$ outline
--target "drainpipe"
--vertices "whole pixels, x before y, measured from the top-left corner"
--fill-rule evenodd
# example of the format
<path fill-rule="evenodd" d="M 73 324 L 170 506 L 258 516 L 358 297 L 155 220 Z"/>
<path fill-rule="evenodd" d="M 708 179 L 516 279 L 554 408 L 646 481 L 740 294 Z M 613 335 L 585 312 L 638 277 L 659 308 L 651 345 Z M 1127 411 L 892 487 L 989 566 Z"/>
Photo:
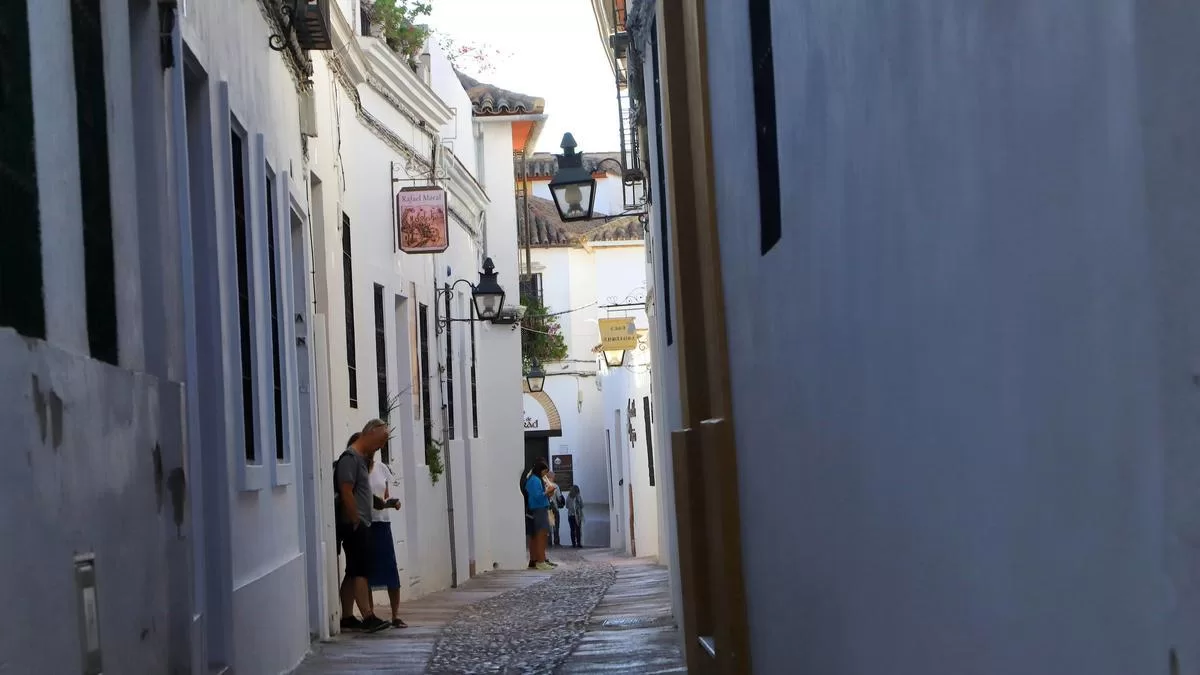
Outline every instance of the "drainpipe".
<path fill-rule="evenodd" d="M 530 197 L 528 174 L 528 156 L 530 148 L 530 144 L 528 141 L 522 151 L 521 162 L 521 171 L 522 191 L 524 196 L 523 201 L 525 232 L 525 251 L 526 265 L 525 273 L 532 276 L 531 249 L 532 230 L 530 216 Z"/>
<path fill-rule="evenodd" d="M 450 549 L 451 577 L 451 588 L 458 588 L 457 559 L 453 487 L 450 440 L 448 421 L 448 389 L 445 378 L 454 376 L 449 366 L 452 361 L 453 334 L 451 328 L 451 286 L 447 283 L 444 288 L 446 328 L 444 334 L 446 338 L 446 358 L 441 367 L 446 371 L 441 379 L 442 399 L 442 420 L 445 478 L 448 509 L 448 526 Z"/>

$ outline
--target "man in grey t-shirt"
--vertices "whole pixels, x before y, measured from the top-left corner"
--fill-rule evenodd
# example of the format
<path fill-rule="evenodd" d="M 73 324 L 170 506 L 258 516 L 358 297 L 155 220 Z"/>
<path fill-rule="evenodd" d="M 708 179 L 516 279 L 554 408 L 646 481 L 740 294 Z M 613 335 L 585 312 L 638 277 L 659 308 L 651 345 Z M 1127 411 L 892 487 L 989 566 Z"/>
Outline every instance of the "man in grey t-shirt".
<path fill-rule="evenodd" d="M 338 460 L 335 470 L 335 480 L 338 496 L 338 537 L 346 554 L 346 574 L 340 589 L 343 617 L 341 623 L 343 629 L 359 629 L 375 632 L 390 625 L 374 615 L 368 580 L 370 575 L 372 558 L 370 529 L 373 501 L 367 461 L 390 439 L 390 428 L 383 420 L 374 419 L 369 422 Z M 359 621 L 353 617 L 353 607 L 356 601 L 363 618 Z"/>

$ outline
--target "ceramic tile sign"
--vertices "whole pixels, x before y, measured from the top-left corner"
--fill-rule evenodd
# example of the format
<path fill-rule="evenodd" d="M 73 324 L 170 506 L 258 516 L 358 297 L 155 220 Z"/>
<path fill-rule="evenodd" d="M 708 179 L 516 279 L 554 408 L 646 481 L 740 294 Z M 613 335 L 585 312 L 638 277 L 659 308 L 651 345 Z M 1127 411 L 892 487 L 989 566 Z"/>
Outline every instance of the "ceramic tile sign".
<path fill-rule="evenodd" d="M 573 456 L 568 454 L 562 455 L 554 455 L 551 459 L 551 469 L 555 475 L 555 482 L 559 487 L 565 496 L 566 494 L 574 484 L 573 479 Z"/>
<path fill-rule="evenodd" d="M 448 249 L 448 213 L 446 191 L 437 187 L 410 187 L 401 189 L 396 198 L 397 204 L 396 211 L 400 250 L 406 253 L 415 254 L 440 253 Z"/>

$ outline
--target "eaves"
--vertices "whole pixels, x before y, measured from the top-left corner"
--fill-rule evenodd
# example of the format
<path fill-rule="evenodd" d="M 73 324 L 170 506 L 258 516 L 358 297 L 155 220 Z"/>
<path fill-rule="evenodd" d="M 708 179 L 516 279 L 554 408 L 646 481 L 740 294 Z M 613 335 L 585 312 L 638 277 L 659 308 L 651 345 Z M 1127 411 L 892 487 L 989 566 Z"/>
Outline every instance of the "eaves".
<path fill-rule="evenodd" d="M 357 41 L 353 27 L 347 20 L 341 8 L 341 3 L 330 3 L 332 18 L 334 51 L 326 54 L 327 61 L 331 57 L 337 61 L 352 87 L 366 83 L 368 74 L 368 65 L 364 54 Z"/>
<path fill-rule="evenodd" d="M 360 37 L 357 42 L 363 48 L 369 68 L 367 83 L 395 108 L 428 133 L 433 133 L 454 118 L 453 111 L 380 39 L 369 37 Z"/>

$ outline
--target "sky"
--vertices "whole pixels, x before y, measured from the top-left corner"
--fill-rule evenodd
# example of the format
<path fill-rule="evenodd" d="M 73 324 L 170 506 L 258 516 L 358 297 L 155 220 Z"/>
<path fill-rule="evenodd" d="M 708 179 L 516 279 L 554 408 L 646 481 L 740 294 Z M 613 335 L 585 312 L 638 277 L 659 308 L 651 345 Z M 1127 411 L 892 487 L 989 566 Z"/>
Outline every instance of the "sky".
<path fill-rule="evenodd" d="M 558 153 L 563 132 L 572 132 L 578 144 L 578 150 L 586 152 L 612 152 L 620 149 L 614 78 L 596 24 L 590 0 L 431 0 L 432 12 L 428 22 L 434 31 L 446 34 L 458 44 L 481 43 L 497 49 L 504 55 L 489 73 L 472 72 L 472 67 L 463 67 L 464 72 L 481 81 L 520 93 L 543 98 L 548 119 L 537 146 L 538 151 Z"/>

